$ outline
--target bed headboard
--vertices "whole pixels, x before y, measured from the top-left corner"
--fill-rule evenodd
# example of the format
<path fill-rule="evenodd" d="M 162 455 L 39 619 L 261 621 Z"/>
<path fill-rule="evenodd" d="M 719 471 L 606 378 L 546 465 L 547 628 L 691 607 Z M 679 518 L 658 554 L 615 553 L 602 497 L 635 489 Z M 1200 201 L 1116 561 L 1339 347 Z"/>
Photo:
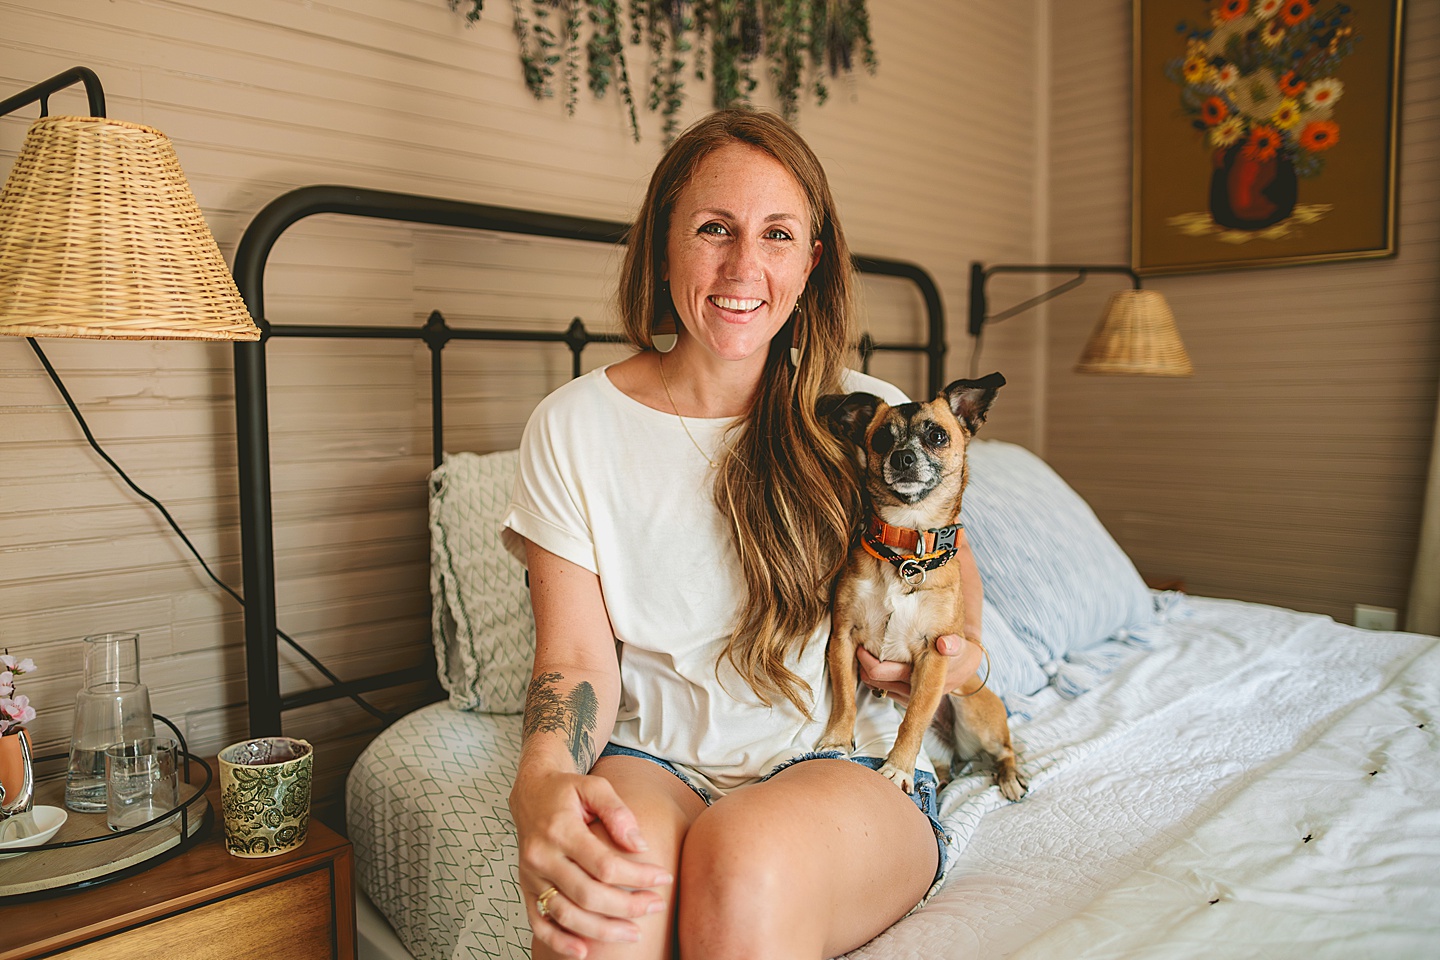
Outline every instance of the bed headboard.
<path fill-rule="evenodd" d="M 434 679 L 434 664 L 342 682 L 312 658 L 311 662 L 333 681 L 328 685 L 286 695 L 280 691 L 266 361 L 266 344 L 271 337 L 330 338 L 376 338 L 424 341 L 430 352 L 433 461 L 438 466 L 443 456 L 443 348 L 451 341 L 515 341 L 562 344 L 571 351 L 573 376 L 580 373 L 582 353 L 589 343 L 617 343 L 620 337 L 589 331 L 578 317 L 563 331 L 451 328 L 437 310 L 420 326 L 283 325 L 265 319 L 264 278 L 269 253 L 284 231 L 301 219 L 318 214 L 339 214 L 366 218 L 610 244 L 623 243 L 629 224 L 413 195 L 339 186 L 310 186 L 286 193 L 265 206 L 246 228 L 237 251 L 234 269 L 235 282 L 263 336 L 260 341 L 235 344 L 234 373 L 249 721 L 250 736 L 280 735 L 285 710 L 408 683 Z M 913 283 L 924 301 L 927 335 L 924 343 L 880 343 L 865 335 L 857 346 L 864 370 L 877 350 L 925 354 L 927 391 L 933 396 L 944 385 L 945 319 L 938 289 L 927 271 L 911 263 L 856 256 L 855 265 L 863 273 L 900 278 Z"/>

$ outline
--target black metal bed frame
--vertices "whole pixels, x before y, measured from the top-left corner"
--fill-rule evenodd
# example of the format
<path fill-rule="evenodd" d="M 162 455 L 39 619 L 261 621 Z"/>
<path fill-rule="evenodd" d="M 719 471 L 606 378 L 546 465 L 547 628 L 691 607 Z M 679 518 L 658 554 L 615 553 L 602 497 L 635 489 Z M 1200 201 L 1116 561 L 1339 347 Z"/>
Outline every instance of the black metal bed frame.
<path fill-rule="evenodd" d="M 580 375 L 582 352 L 589 343 L 618 343 L 619 337 L 589 332 L 577 317 L 564 332 L 451 328 L 436 310 L 421 327 L 270 324 L 264 316 L 264 275 L 269 253 L 283 232 L 302 218 L 318 214 L 342 214 L 366 218 L 614 244 L 624 242 L 628 224 L 413 195 L 338 186 L 310 186 L 286 193 L 264 207 L 247 227 L 237 251 L 233 278 L 263 336 L 259 341 L 234 344 L 234 375 L 250 736 L 280 735 L 283 711 L 392 686 L 435 679 L 433 665 L 388 672 L 286 695 L 280 691 L 267 391 L 266 344 L 271 337 L 399 339 L 422 340 L 431 352 L 432 444 L 435 465 L 443 458 L 442 350 L 452 340 L 564 343 L 572 353 L 572 375 Z M 861 272 L 907 279 L 919 288 L 929 320 L 924 344 L 877 343 L 866 335 L 858 345 L 864 369 L 875 351 L 923 352 L 927 357 L 927 389 L 932 396 L 942 388 L 946 347 L 944 312 L 937 287 L 925 269 L 911 263 L 857 256 L 854 263 Z"/>

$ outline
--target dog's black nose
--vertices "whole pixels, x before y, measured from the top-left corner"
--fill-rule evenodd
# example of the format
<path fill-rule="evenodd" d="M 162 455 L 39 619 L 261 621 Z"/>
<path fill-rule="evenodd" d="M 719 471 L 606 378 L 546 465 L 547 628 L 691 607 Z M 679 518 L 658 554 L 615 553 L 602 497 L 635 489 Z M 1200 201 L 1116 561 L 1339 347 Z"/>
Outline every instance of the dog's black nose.
<path fill-rule="evenodd" d="M 906 471 L 913 469 L 917 461 L 914 453 L 907 449 L 901 449 L 893 452 L 890 457 L 890 462 L 892 469 Z"/>

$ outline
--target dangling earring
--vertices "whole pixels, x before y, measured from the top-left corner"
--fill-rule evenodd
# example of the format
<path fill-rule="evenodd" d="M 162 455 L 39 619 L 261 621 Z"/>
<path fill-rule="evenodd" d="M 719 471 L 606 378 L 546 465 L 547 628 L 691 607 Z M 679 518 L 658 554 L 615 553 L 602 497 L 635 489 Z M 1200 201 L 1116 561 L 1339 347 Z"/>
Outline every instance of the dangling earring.
<path fill-rule="evenodd" d="M 800 348 L 794 345 L 795 330 L 798 326 L 798 321 L 802 315 L 802 311 L 797 300 L 792 316 L 792 345 L 789 349 L 790 362 L 797 371 L 800 365 L 802 353 Z"/>
<path fill-rule="evenodd" d="M 652 345 L 654 349 L 663 354 L 667 354 L 674 349 L 678 341 L 678 334 L 677 325 L 667 283 L 662 283 L 661 295 L 667 302 L 654 323 L 652 334 Z"/>

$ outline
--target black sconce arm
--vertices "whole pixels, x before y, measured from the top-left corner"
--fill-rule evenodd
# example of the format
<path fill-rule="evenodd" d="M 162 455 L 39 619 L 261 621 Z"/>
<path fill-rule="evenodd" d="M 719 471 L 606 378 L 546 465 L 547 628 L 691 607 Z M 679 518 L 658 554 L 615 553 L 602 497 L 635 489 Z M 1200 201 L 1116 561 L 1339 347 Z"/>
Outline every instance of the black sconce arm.
<path fill-rule="evenodd" d="M 98 76 L 89 68 L 77 66 L 44 81 L 0 102 L 0 116 L 4 116 L 32 103 L 41 102 L 41 117 L 49 116 L 48 96 L 76 83 L 83 83 L 88 97 L 90 116 L 104 119 L 106 109 L 104 93 Z"/>
<path fill-rule="evenodd" d="M 1082 285 L 1091 273 L 1123 274 L 1130 278 L 1134 289 L 1141 289 L 1140 277 L 1131 267 L 1120 265 L 1022 264 L 1003 264 L 986 267 L 983 263 L 976 261 L 971 263 L 968 331 L 972 337 L 978 337 L 987 322 L 997 322 L 1019 314 Z M 996 273 L 1027 273 L 1042 274 L 1075 273 L 1075 277 L 1041 294 L 995 314 L 989 314 L 985 286 L 990 276 Z"/>

